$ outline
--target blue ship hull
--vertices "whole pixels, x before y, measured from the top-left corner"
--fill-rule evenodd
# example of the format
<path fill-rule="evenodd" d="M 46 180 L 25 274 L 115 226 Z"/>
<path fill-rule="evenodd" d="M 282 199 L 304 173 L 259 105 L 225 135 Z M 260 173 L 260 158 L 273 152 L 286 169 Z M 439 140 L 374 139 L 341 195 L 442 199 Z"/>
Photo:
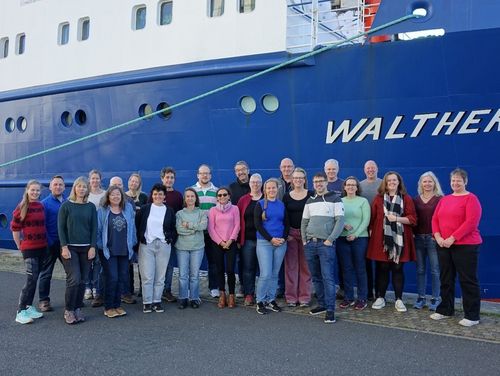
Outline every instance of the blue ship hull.
<path fill-rule="evenodd" d="M 168 120 L 156 116 L 121 129 L 2 169 L 0 189 L 0 246 L 12 246 L 8 223 L 14 206 L 20 199 L 25 182 L 32 177 L 47 182 L 53 174 L 62 174 L 68 182 L 94 168 L 99 168 L 107 179 L 116 174 L 126 178 L 133 170 L 141 173 L 146 188 L 159 180 L 159 170 L 168 164 L 177 168 L 177 189 L 194 183 L 198 164 L 207 163 L 214 167 L 213 181 L 218 186 L 234 181 L 233 166 L 235 161 L 243 159 L 249 162 L 252 171 L 259 172 L 265 177 L 277 176 L 279 161 L 287 155 L 311 174 L 321 169 L 326 158 L 337 158 L 341 165 L 340 176 L 354 175 L 363 178 L 363 163 L 369 159 L 377 160 L 381 174 L 389 170 L 400 171 L 411 194 L 415 195 L 418 177 L 426 170 L 435 171 L 447 193 L 449 171 L 458 166 L 465 168 L 470 174 L 469 190 L 478 195 L 484 208 L 480 229 L 484 240 L 480 258 L 481 295 L 485 298 L 500 298 L 500 282 L 496 274 L 500 261 L 500 217 L 497 200 L 491 189 L 500 185 L 500 168 L 494 150 L 500 143 L 499 123 L 486 130 L 500 107 L 500 55 L 492 49 L 500 44 L 500 28 L 448 33 L 440 38 L 425 38 L 412 41 L 348 46 L 330 51 L 175 110 Z M 0 94 L 0 114 L 2 118 L 24 116 L 29 123 L 25 133 L 2 131 L 0 157 L 4 162 L 84 136 L 136 118 L 141 104 L 176 103 L 238 79 L 287 59 L 287 55 L 279 53 L 153 69 Z M 86 112 L 86 124 L 66 127 L 60 121 L 64 110 L 74 114 L 78 109 Z M 280 108 L 274 113 L 265 112 L 260 99 L 267 94 L 276 95 Z M 240 98 L 250 95 L 257 101 L 257 109 L 252 115 L 245 114 L 240 107 Z M 448 111 L 450 122 L 464 112 L 453 131 L 447 125 L 436 135 L 431 135 Z M 479 129 L 476 133 L 458 133 L 471 111 L 484 110 L 466 130 Z M 414 266 L 407 265 L 407 291 L 415 291 Z M 417 133 L 415 115 L 434 114 Z M 351 120 L 349 128 L 334 137 L 335 131 L 347 120 Z"/>

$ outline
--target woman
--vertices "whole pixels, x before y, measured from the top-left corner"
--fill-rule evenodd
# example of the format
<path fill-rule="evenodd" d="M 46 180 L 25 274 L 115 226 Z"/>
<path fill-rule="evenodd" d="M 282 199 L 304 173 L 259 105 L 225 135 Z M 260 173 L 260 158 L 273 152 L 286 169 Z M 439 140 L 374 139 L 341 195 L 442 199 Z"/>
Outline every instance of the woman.
<path fill-rule="evenodd" d="M 137 173 L 132 173 L 128 180 L 128 190 L 125 194 L 129 197 L 134 201 L 136 211 L 140 209 L 140 207 L 146 204 L 148 199 L 147 195 L 142 191 L 142 180 L 141 176 Z"/>
<path fill-rule="evenodd" d="M 85 278 L 88 274 L 89 266 L 89 260 L 94 260 L 97 234 L 97 214 L 95 205 L 88 202 L 89 186 L 87 179 L 83 175 L 74 181 L 68 200 L 61 205 L 58 216 L 58 230 L 61 246 L 61 253 L 63 264 L 66 274 L 65 309 L 64 318 L 67 324 L 73 324 L 86 321 L 81 311 L 85 289 Z"/>
<path fill-rule="evenodd" d="M 417 282 L 417 289 L 418 297 L 414 305 L 414 309 L 422 309 L 426 303 L 426 265 L 428 257 L 430 266 L 432 289 L 432 297 L 428 306 L 430 311 L 435 311 L 440 302 L 440 277 L 438 257 L 436 248 L 436 244 L 432 234 L 432 217 L 438 203 L 443 195 L 438 179 L 433 172 L 429 171 L 421 175 L 418 182 L 418 195 L 413 199 L 418 220 L 414 230 L 417 262 L 416 268 Z"/>
<path fill-rule="evenodd" d="M 139 243 L 139 267 L 142 280 L 143 312 L 148 313 L 154 311 L 159 313 L 164 312 L 161 301 L 166 270 L 170 256 L 171 250 L 171 245 L 174 244 L 176 236 L 175 227 L 175 215 L 173 209 L 167 206 L 163 203 L 166 195 L 166 189 L 164 185 L 158 183 L 153 186 L 150 193 L 149 203 L 145 205 L 137 212 L 135 220 L 136 221 L 137 237 Z"/>
<path fill-rule="evenodd" d="M 337 254 L 339 255 L 340 263 L 343 273 L 344 283 L 345 299 L 340 303 L 339 307 L 344 309 L 354 305 L 354 310 L 363 310 L 367 305 L 367 294 L 368 296 L 366 265 L 366 253 L 368 242 L 368 226 L 370 222 L 370 205 L 367 199 L 360 196 L 361 192 L 360 183 L 356 177 L 350 176 L 344 181 L 343 188 L 343 202 L 345 210 L 344 221 L 345 219 L 344 229 L 337 242 Z M 356 281 L 357 289 L 357 300 L 354 300 L 354 281 Z"/>
<path fill-rule="evenodd" d="M 440 268 L 441 296 L 442 301 L 431 316 L 435 321 L 451 317 L 454 313 L 455 285 L 455 280 L 457 272 L 462 293 L 462 299 L 464 314 L 464 318 L 458 322 L 461 326 L 469 327 L 478 324 L 480 319 L 480 290 L 478 278 L 478 264 L 479 248 L 482 241 L 478 227 L 481 217 L 482 210 L 478 197 L 466 190 L 468 179 L 466 171 L 456 168 L 451 174 L 451 186 L 453 193 L 442 198 L 438 204 L 432 218 L 432 231 L 438 246 L 437 249 Z"/>
<path fill-rule="evenodd" d="M 175 244 L 179 270 L 179 309 L 185 309 L 188 305 L 188 298 L 192 308 L 199 308 L 201 301 L 199 295 L 199 270 L 203 259 L 205 246 L 204 239 L 204 232 L 207 228 L 208 219 L 206 212 L 199 208 L 199 197 L 194 189 L 190 187 L 185 189 L 184 196 L 184 208 L 176 213 L 176 229 L 178 234 L 178 238 Z"/>
<path fill-rule="evenodd" d="M 217 271 L 219 291 L 219 296 L 218 307 L 223 309 L 226 305 L 225 284 L 225 271 L 227 274 L 227 278 L 229 290 L 229 296 L 227 305 L 230 309 L 236 307 L 235 296 L 235 265 L 237 248 L 236 241 L 240 228 L 240 217 L 238 207 L 231 204 L 230 197 L 230 192 L 228 188 L 221 187 L 216 191 L 217 202 L 216 206 L 210 208 L 208 215 L 208 232 L 213 242 L 213 247 Z"/>
<path fill-rule="evenodd" d="M 255 286 L 255 282 L 257 271 L 256 239 L 256 229 L 254 221 L 254 212 L 256 204 L 262 197 L 262 178 L 260 174 L 254 172 L 249 179 L 250 192 L 241 197 L 237 204 L 240 214 L 240 232 L 238 241 L 240 246 L 240 256 L 242 259 L 242 268 L 241 272 L 242 276 L 243 290 L 245 296 L 244 305 L 249 306 L 254 305 Z"/>
<path fill-rule="evenodd" d="M 26 269 L 26 282 L 20 294 L 18 310 L 15 321 L 21 324 L 31 323 L 35 320 L 44 316 L 32 305 L 35 293 L 40 270 L 47 253 L 47 246 L 48 246 L 46 233 L 44 207 L 39 201 L 41 189 L 41 184 L 35 180 L 30 180 L 27 184 L 21 201 L 14 211 L 11 223 L 11 229 L 14 241 L 18 250 L 20 250 L 23 257 Z"/>
<path fill-rule="evenodd" d="M 257 313 L 262 314 L 268 313 L 266 307 L 275 312 L 279 312 L 282 310 L 275 301 L 278 282 L 278 274 L 284 258 L 287 247 L 286 239 L 288 238 L 289 230 L 289 223 L 287 214 L 283 202 L 278 199 L 278 179 L 271 178 L 266 181 L 264 185 L 264 199 L 258 201 L 255 207 L 254 216 L 254 221 L 257 232 L 257 244 L 256 251 L 259 265 L 260 273 L 257 285 Z"/>
<path fill-rule="evenodd" d="M 377 298 L 371 307 L 375 309 L 381 309 L 386 306 L 385 296 L 391 274 L 396 301 L 395 308 L 399 313 L 408 311 L 402 300 L 404 284 L 404 263 L 415 260 L 415 250 L 412 227 L 416 224 L 416 214 L 412 198 L 408 195 L 401 176 L 397 172 L 389 171 L 384 177 L 378 191 L 378 195 L 373 199 L 371 210 L 371 218 L 369 228 L 371 235 L 369 240 L 367 258 L 376 261 L 376 282 L 378 290 Z"/>
<path fill-rule="evenodd" d="M 300 167 L 296 167 L 292 174 L 291 191 L 285 194 L 283 198 L 283 202 L 290 222 L 290 231 L 287 243 L 287 249 L 284 260 L 285 264 L 285 297 L 289 307 L 294 307 L 298 305 L 302 307 L 308 307 L 310 302 L 311 296 L 312 284 L 311 275 L 305 258 L 303 244 L 300 231 L 302 216 L 307 199 L 315 193 L 307 190 L 307 180 L 306 171 Z"/>
<path fill-rule="evenodd" d="M 97 242 L 101 263 L 103 268 L 105 283 L 105 308 L 104 315 L 110 318 L 126 315 L 126 311 L 120 306 L 121 300 L 121 294 L 128 282 L 128 269 L 129 261 L 134 254 L 133 248 L 137 241 L 134 221 L 135 215 L 135 211 L 130 205 L 126 205 L 125 195 L 120 187 L 114 185 L 109 187 L 105 194 L 102 207 L 98 208 L 98 219 Z"/>

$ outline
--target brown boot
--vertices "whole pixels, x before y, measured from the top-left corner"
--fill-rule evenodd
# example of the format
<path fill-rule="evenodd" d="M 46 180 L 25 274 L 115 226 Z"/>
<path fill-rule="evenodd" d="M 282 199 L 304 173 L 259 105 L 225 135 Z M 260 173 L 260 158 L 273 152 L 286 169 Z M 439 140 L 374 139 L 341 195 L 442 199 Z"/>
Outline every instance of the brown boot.
<path fill-rule="evenodd" d="M 236 304 L 235 299 L 235 295 L 233 294 L 229 294 L 228 307 L 231 308 L 235 308 Z"/>
<path fill-rule="evenodd" d="M 220 293 L 218 303 L 218 307 L 220 308 L 224 308 L 226 305 L 226 296 L 224 291 L 220 291 Z"/>

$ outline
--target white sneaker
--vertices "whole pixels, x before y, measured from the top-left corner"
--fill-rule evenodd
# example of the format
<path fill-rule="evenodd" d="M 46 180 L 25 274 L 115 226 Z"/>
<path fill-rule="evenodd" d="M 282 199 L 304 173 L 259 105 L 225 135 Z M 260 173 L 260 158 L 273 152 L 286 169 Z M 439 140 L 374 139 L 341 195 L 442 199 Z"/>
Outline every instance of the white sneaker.
<path fill-rule="evenodd" d="M 89 300 L 93 299 L 93 297 L 92 290 L 90 288 L 86 288 L 85 290 L 84 297 L 85 300 Z"/>
<path fill-rule="evenodd" d="M 386 303 L 384 298 L 380 297 L 376 299 L 374 303 L 373 303 L 371 308 L 374 309 L 381 309 L 385 307 Z"/>
<path fill-rule="evenodd" d="M 448 319 L 452 317 L 450 316 L 443 315 L 439 313 L 434 313 L 429 316 L 429 317 L 434 320 L 439 321 L 439 320 Z"/>
<path fill-rule="evenodd" d="M 471 327 L 479 324 L 479 320 L 470 320 L 465 318 L 457 322 L 462 326 L 467 327 Z"/>
<path fill-rule="evenodd" d="M 212 289 L 210 292 L 211 297 L 214 298 L 218 298 L 219 296 L 219 290 L 217 289 Z"/>
<path fill-rule="evenodd" d="M 395 303 L 395 309 L 399 312 L 406 312 L 407 310 L 406 306 L 405 305 L 401 299 L 397 299 Z"/>

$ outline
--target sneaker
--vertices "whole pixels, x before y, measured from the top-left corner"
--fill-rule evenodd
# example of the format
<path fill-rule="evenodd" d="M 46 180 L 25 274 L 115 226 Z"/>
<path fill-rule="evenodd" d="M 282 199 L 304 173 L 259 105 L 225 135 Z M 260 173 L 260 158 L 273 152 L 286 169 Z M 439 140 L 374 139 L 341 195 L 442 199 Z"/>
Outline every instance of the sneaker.
<path fill-rule="evenodd" d="M 243 298 L 245 297 L 245 293 L 244 295 L 243 289 L 239 288 L 241 289 L 236 293 L 236 298 Z"/>
<path fill-rule="evenodd" d="M 306 302 L 301 302 L 300 304 L 299 302 L 299 307 L 304 308 L 306 308 L 310 306 L 310 303 Z"/>
<path fill-rule="evenodd" d="M 250 306 L 254 305 L 254 300 L 252 295 L 246 295 L 244 302 L 245 307 L 246 306 Z"/>
<path fill-rule="evenodd" d="M 471 327 L 479 324 L 479 320 L 471 320 L 464 318 L 457 323 L 460 325 L 466 327 Z"/>
<path fill-rule="evenodd" d="M 413 307 L 419 310 L 423 308 L 426 302 L 426 299 L 422 297 L 418 297 L 418 298 L 415 303 Z"/>
<path fill-rule="evenodd" d="M 39 301 L 38 307 L 41 312 L 46 312 L 53 311 L 53 309 L 49 301 L 41 301 L 40 303 Z"/>
<path fill-rule="evenodd" d="M 442 314 L 436 312 L 432 314 L 429 317 L 434 320 L 439 321 L 439 320 L 448 319 L 452 317 L 450 316 L 442 315 Z"/>
<path fill-rule="evenodd" d="M 152 310 L 158 313 L 163 313 L 164 311 L 164 310 L 161 303 L 157 302 L 159 303 L 153 303 L 152 306 Z"/>
<path fill-rule="evenodd" d="M 124 316 L 128 314 L 127 313 L 122 307 L 117 307 L 119 308 L 115 308 L 116 313 L 120 316 Z"/>
<path fill-rule="evenodd" d="M 352 300 L 343 300 L 339 305 L 339 307 L 343 309 L 347 309 L 349 307 L 354 306 L 355 302 Z"/>
<path fill-rule="evenodd" d="M 92 294 L 94 298 L 97 296 L 98 296 L 97 289 L 95 288 L 92 289 Z"/>
<path fill-rule="evenodd" d="M 326 311 L 325 318 L 324 317 L 324 322 L 329 324 L 330 323 L 335 323 L 336 321 L 334 315 L 334 311 Z"/>
<path fill-rule="evenodd" d="M 28 316 L 34 319 L 38 319 L 43 317 L 43 313 L 39 312 L 34 306 L 27 306 L 26 313 Z"/>
<path fill-rule="evenodd" d="M 100 307 L 104 305 L 104 298 L 102 296 L 99 296 L 95 297 L 91 304 L 92 307 L 97 308 L 95 307 Z"/>
<path fill-rule="evenodd" d="M 16 314 L 16 319 L 14 320 L 18 323 L 23 324 L 27 324 L 32 323 L 34 322 L 33 318 L 32 318 L 27 314 L 26 310 L 22 310 Z"/>
<path fill-rule="evenodd" d="M 90 300 L 94 298 L 92 291 L 90 288 L 86 288 L 84 294 L 84 299 L 86 300 Z"/>
<path fill-rule="evenodd" d="M 405 305 L 401 299 L 397 299 L 395 303 L 395 309 L 399 312 L 407 312 L 407 309 Z"/>
<path fill-rule="evenodd" d="M 286 304 L 288 305 L 287 306 L 291 308 L 293 308 L 297 306 L 299 304 L 295 302 L 290 302 Z"/>
<path fill-rule="evenodd" d="M 152 311 L 152 304 L 144 304 L 143 307 L 143 313 L 151 313 Z"/>
<path fill-rule="evenodd" d="M 121 302 L 122 302 L 126 304 L 136 304 L 137 302 L 135 298 L 134 298 L 132 294 L 125 294 L 121 296 Z"/>
<path fill-rule="evenodd" d="M 217 289 L 213 289 L 211 290 L 210 291 L 210 296 L 213 298 L 219 298 L 219 290 Z"/>
<path fill-rule="evenodd" d="M 428 306 L 430 311 L 436 311 L 437 308 L 441 302 L 442 301 L 438 298 L 431 298 L 429 306 Z"/>
<path fill-rule="evenodd" d="M 119 316 L 120 316 L 116 311 L 115 309 L 111 308 L 112 309 L 104 310 L 104 315 L 109 318 L 115 318 Z"/>
<path fill-rule="evenodd" d="M 196 309 L 198 309 L 200 306 L 200 301 L 198 300 L 191 300 L 190 302 L 191 308 Z"/>
<path fill-rule="evenodd" d="M 258 302 L 257 305 L 256 309 L 257 313 L 262 315 L 267 314 L 267 310 L 263 302 Z"/>
<path fill-rule="evenodd" d="M 355 304 L 354 305 L 354 309 L 360 311 L 366 308 L 367 306 L 367 301 L 365 300 L 357 300 Z"/>
<path fill-rule="evenodd" d="M 188 299 L 179 299 L 179 302 L 178 309 L 183 309 L 187 308 L 188 304 Z"/>
<path fill-rule="evenodd" d="M 74 315 L 77 323 L 79 322 L 83 322 L 85 321 L 85 317 L 81 311 L 80 307 L 79 309 L 78 307 L 76 310 L 75 308 Z"/>
<path fill-rule="evenodd" d="M 162 299 L 165 301 L 170 303 L 177 302 L 177 298 L 170 292 L 172 291 L 165 290 L 162 295 Z"/>
<path fill-rule="evenodd" d="M 72 325 L 77 323 L 77 320 L 73 311 L 71 311 L 65 310 L 64 315 L 64 319 L 67 324 Z"/>
<path fill-rule="evenodd" d="M 281 307 L 279 307 L 275 300 L 272 301 L 268 303 L 267 303 L 266 307 L 274 312 L 280 312 L 282 311 Z"/>
<path fill-rule="evenodd" d="M 374 303 L 373 303 L 371 308 L 373 309 L 377 309 L 378 310 L 384 308 L 386 304 L 385 299 L 381 297 L 380 297 L 376 299 Z"/>
<path fill-rule="evenodd" d="M 324 307 L 317 306 L 309 311 L 309 314 L 312 315 L 318 315 L 323 313 L 327 311 L 326 310 Z"/>

